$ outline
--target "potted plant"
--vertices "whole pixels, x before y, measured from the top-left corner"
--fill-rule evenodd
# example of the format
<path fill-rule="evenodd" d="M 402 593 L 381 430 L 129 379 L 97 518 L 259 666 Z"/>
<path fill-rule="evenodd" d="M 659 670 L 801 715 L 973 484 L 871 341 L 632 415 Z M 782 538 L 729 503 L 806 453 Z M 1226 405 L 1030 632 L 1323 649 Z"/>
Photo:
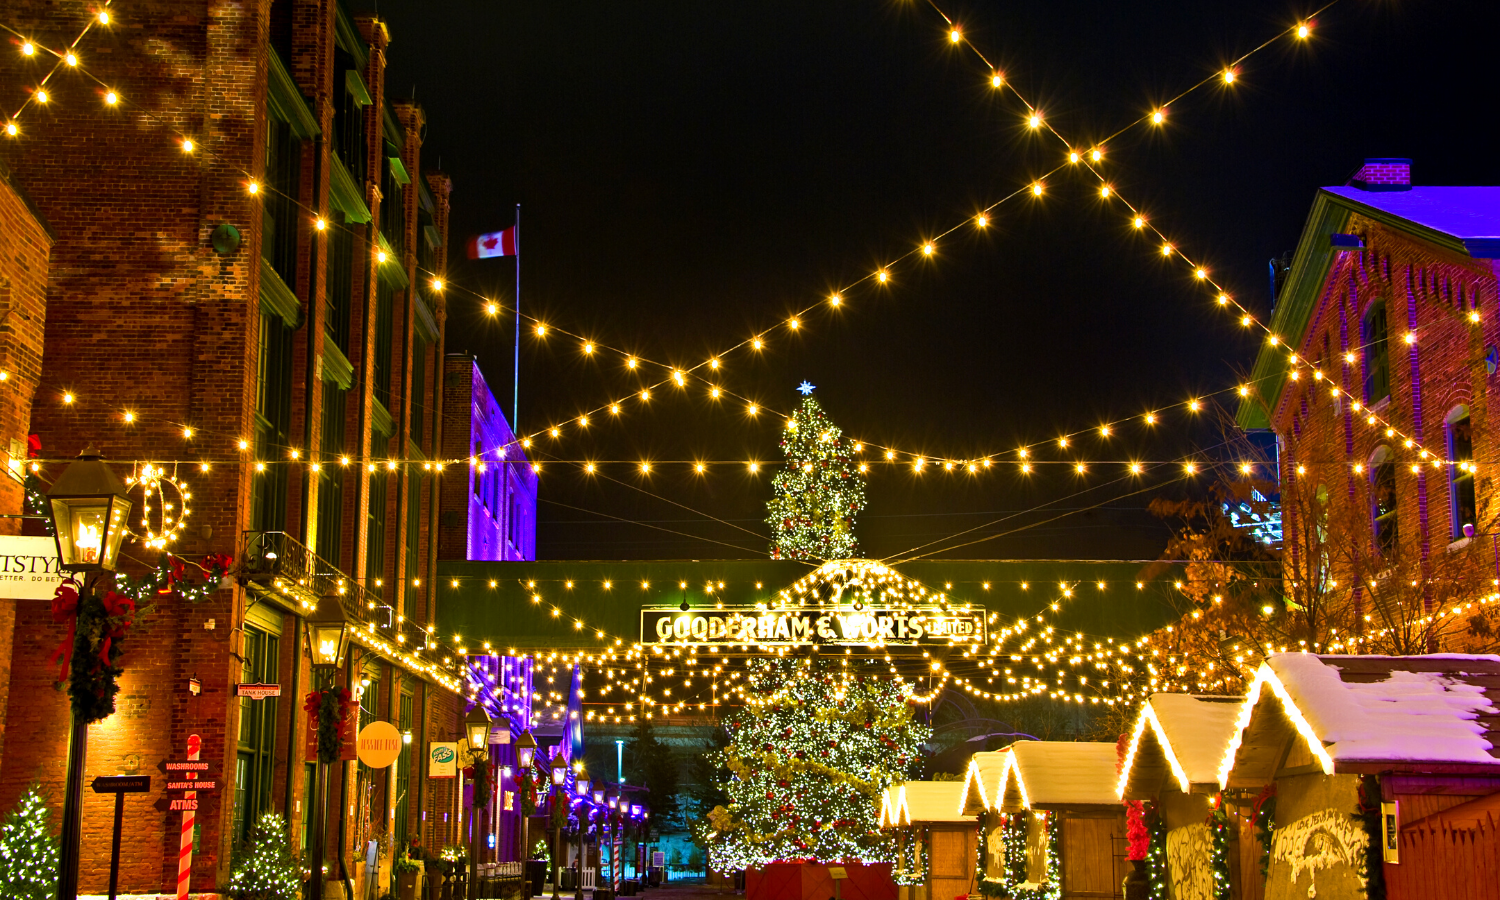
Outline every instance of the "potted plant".
<path fill-rule="evenodd" d="M 396 859 L 393 865 L 392 872 L 395 878 L 395 895 L 398 900 L 416 900 L 416 893 L 417 877 L 421 867 L 420 863 L 407 852 L 402 852 Z"/>
<path fill-rule="evenodd" d="M 439 856 L 429 855 L 424 856 L 423 865 L 427 887 L 427 900 L 441 900 L 441 891 L 448 872 L 448 861 Z"/>

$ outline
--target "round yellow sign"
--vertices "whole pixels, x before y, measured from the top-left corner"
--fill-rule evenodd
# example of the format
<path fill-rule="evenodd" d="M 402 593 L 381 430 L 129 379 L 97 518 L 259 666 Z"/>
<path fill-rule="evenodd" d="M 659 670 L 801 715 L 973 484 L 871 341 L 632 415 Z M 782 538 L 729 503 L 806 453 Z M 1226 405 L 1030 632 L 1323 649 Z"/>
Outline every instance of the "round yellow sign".
<path fill-rule="evenodd" d="M 360 762 L 371 768 L 384 768 L 394 763 L 399 756 L 404 744 L 403 737 L 394 725 L 385 721 L 373 721 L 359 732 L 357 742 L 357 754 Z"/>

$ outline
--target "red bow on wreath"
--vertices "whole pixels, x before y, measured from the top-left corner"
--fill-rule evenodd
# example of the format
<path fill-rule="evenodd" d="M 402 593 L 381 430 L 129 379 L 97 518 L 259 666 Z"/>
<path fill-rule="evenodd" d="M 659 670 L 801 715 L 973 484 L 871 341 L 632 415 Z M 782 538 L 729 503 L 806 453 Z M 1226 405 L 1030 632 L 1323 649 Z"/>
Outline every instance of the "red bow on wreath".
<path fill-rule="evenodd" d="M 55 663 L 61 660 L 58 678 L 59 683 L 66 680 L 70 666 L 73 647 L 75 642 L 79 593 L 79 585 L 75 579 L 68 578 L 56 588 L 52 604 L 52 618 L 55 623 L 67 625 L 67 634 L 48 661 Z"/>
<path fill-rule="evenodd" d="M 136 611 L 136 605 L 134 600 L 124 595 L 111 590 L 104 595 L 102 602 L 107 616 L 116 623 L 103 633 L 100 645 L 99 659 L 106 667 L 110 665 L 109 653 L 114 640 L 123 638 L 126 633 L 133 625 L 133 616 Z"/>
<path fill-rule="evenodd" d="M 167 585 L 169 586 L 181 583 L 186 578 L 185 566 L 179 558 L 173 556 L 169 558 L 167 572 L 165 573 Z"/>

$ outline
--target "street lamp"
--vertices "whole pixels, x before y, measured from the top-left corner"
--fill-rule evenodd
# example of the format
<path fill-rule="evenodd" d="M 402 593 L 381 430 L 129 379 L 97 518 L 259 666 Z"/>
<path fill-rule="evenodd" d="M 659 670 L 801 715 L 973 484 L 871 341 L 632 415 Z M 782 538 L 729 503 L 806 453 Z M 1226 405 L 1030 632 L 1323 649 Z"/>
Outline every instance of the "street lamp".
<path fill-rule="evenodd" d="M 551 766 L 551 782 L 554 789 L 553 804 L 567 804 L 568 800 L 565 788 L 568 766 L 562 755 L 562 747 L 560 743 L 554 750 Z M 560 816 L 555 806 L 552 815 L 554 827 L 553 855 L 553 891 L 551 900 L 559 900 L 560 867 L 562 847 L 561 842 L 561 825 L 565 812 Z"/>
<path fill-rule="evenodd" d="M 83 575 L 74 614 L 76 619 L 86 603 L 92 601 L 93 576 L 114 572 L 132 504 L 124 485 L 96 451 L 90 447 L 64 469 L 47 495 L 60 569 Z M 80 851 L 83 793 L 88 721 L 74 709 L 71 716 L 58 879 L 58 897 L 76 897 Z"/>
<path fill-rule="evenodd" d="M 616 874 L 616 869 L 623 851 L 623 833 L 617 834 L 619 823 L 617 812 L 619 800 L 618 793 L 609 795 L 606 805 L 609 811 L 606 815 L 610 825 L 610 874 L 611 890 L 615 889 L 617 883 Z M 618 865 L 619 871 L 619 879 L 623 880 L 623 865 Z"/>
<path fill-rule="evenodd" d="M 531 886 L 529 867 L 531 848 L 529 844 L 529 814 L 526 808 L 526 792 L 532 778 L 532 766 L 535 759 L 536 742 L 530 731 L 526 729 L 516 743 L 519 786 L 521 790 L 520 810 L 521 814 L 521 850 L 519 856 L 522 863 L 522 878 L 528 892 L 526 896 L 530 897 Z"/>
<path fill-rule="evenodd" d="M 576 868 L 575 887 L 575 900 L 583 900 L 582 873 L 585 863 L 585 853 L 589 790 L 591 782 L 587 772 L 585 762 L 580 761 L 575 770 L 575 789 L 578 795 L 583 801 L 579 814 L 578 843 L 578 864 Z"/>
<path fill-rule="evenodd" d="M 476 703 L 474 707 L 465 717 L 465 728 L 472 765 L 476 767 L 487 761 L 489 735 L 494 721 L 482 704 Z M 479 824 L 478 811 L 483 805 L 478 794 L 479 782 L 476 777 L 474 784 L 474 793 L 470 808 L 470 843 L 468 879 L 470 900 L 478 897 L 477 873 L 477 860 Z"/>
<path fill-rule="evenodd" d="M 314 611 L 307 616 L 306 631 L 316 690 L 322 692 L 333 690 L 337 673 L 343 665 L 351 635 L 350 624 L 345 614 L 339 595 L 331 593 L 323 598 Z M 322 860 L 326 847 L 325 835 L 329 760 L 324 758 L 323 748 L 318 746 L 317 795 L 313 807 L 312 839 L 309 843 L 312 857 L 310 881 L 307 896 L 308 900 L 322 900 L 324 884 Z M 319 716 L 320 712 L 314 711 L 310 715 Z M 315 721 L 312 726 L 316 733 L 317 725 Z"/>

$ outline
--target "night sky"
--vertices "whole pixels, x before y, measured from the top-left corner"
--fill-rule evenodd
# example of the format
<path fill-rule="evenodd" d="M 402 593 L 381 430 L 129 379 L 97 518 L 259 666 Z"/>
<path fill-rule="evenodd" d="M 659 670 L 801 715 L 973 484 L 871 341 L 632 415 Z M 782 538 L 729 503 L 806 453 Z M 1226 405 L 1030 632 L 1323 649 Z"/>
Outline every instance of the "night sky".
<path fill-rule="evenodd" d="M 1190 277 L 1129 228 L 1123 206 L 1101 203 L 1095 180 L 1072 170 L 1050 177 L 1042 200 L 1022 197 L 996 208 L 990 229 L 961 228 L 940 242 L 934 259 L 898 263 L 890 286 L 850 289 L 843 310 L 819 309 L 794 336 L 779 326 L 789 314 L 864 276 L 1052 169 L 1066 154 L 1056 138 L 1027 130 L 1015 95 L 993 89 L 978 59 L 949 43 L 945 24 L 927 4 L 902 0 L 763 0 L 759 3 L 380 1 L 391 30 L 388 93 L 421 101 L 430 117 L 423 160 L 454 178 L 451 281 L 510 305 L 512 260 L 462 261 L 464 239 L 508 226 L 522 203 L 522 309 L 553 325 L 662 362 L 685 366 L 767 330 L 767 350 L 726 356 L 724 387 L 788 411 L 804 378 L 846 435 L 941 457 L 981 457 L 1154 408 L 1177 407 L 1153 433 L 1137 422 L 1045 457 L 1100 460 L 1083 479 L 1061 466 L 1024 479 L 1011 464 L 982 477 L 877 469 L 859 529 L 865 555 L 880 557 L 1010 516 L 970 537 L 1022 530 L 952 552 L 954 557 L 1154 557 L 1166 533 L 1126 482 L 1108 486 L 1126 459 L 1169 460 L 1220 440 L 1213 425 L 1186 426 L 1185 399 L 1234 386 L 1252 361 L 1256 343 Z M 1266 261 L 1294 248 L 1317 186 L 1345 183 L 1366 156 L 1411 156 L 1417 184 L 1497 183 L 1492 117 L 1493 61 L 1500 3 L 1342 0 L 1318 16 L 1311 42 L 1279 41 L 1242 65 L 1234 88 L 1212 85 L 1171 106 L 1166 128 L 1140 127 L 1110 142 L 1104 168 L 1113 184 L 1262 316 L 1271 306 Z M 571 463 L 543 466 L 540 558 L 714 558 L 764 555 L 770 475 L 748 476 L 745 460 L 779 460 L 777 419 L 747 419 L 740 402 L 713 403 L 699 384 L 690 392 L 659 390 L 647 408 L 630 401 L 618 424 L 596 415 L 587 435 L 540 440 L 541 460 L 706 460 L 708 477 L 662 462 L 646 478 L 621 463 L 590 479 Z M 1306 16 L 1312 7 L 1176 0 L 1146 4 L 1076 0 L 1003 4 L 959 1 L 943 7 L 1064 134 L 1083 144 L 1114 131 Z M 521 431 L 558 424 L 640 388 L 617 354 L 585 359 L 575 339 L 522 337 Z M 449 292 L 448 351 L 474 353 L 508 412 L 514 318 L 486 319 L 477 299 Z M 603 519 L 601 513 L 679 533 Z"/>

